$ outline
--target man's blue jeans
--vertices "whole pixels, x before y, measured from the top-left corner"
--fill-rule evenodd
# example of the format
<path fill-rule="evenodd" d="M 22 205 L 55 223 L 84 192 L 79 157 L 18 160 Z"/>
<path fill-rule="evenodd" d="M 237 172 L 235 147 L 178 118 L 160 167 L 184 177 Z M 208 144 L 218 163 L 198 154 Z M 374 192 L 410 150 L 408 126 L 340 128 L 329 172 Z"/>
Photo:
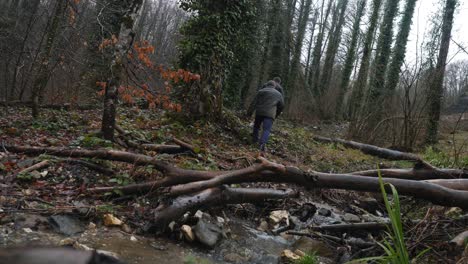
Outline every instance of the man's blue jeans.
<path fill-rule="evenodd" d="M 264 150 L 270 134 L 273 122 L 273 118 L 262 116 L 258 116 L 258 114 L 255 118 L 253 130 L 253 142 L 255 143 L 259 142 L 260 148 L 262 150 Z M 263 123 L 263 130 L 261 136 L 259 140 L 259 134 L 260 128 Z"/>

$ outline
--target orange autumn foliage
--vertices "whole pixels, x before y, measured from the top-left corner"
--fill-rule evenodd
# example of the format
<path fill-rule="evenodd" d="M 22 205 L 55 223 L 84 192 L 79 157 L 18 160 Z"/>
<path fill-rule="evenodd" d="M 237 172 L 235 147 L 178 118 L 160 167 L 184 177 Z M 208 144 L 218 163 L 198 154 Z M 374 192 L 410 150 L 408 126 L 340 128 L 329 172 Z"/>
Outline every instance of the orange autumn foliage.
<path fill-rule="evenodd" d="M 127 86 L 121 85 L 118 89 L 118 93 L 121 100 L 128 104 L 134 104 L 136 99 L 140 98 L 146 100 L 150 108 L 162 107 L 164 109 L 178 112 L 182 112 L 182 107 L 180 104 L 172 102 L 168 94 L 170 94 L 173 88 L 171 82 L 176 84 L 180 82 L 188 83 L 199 80 L 201 76 L 182 69 L 174 70 L 169 69 L 161 65 L 156 66 L 149 56 L 155 52 L 155 48 L 147 41 L 136 41 L 133 46 L 132 50 L 128 52 L 127 57 L 128 60 L 132 61 L 132 65 L 136 65 L 137 68 L 145 68 L 157 73 L 164 81 L 164 88 L 165 94 L 157 94 L 151 89 L 147 83 L 139 84 L 138 86 L 126 85 Z M 114 46 L 118 40 L 114 35 L 111 39 L 104 39 L 99 46 L 99 50 L 102 51 L 108 47 Z M 108 83 L 105 82 L 97 82 L 96 85 L 102 89 L 97 94 L 103 96 Z"/>

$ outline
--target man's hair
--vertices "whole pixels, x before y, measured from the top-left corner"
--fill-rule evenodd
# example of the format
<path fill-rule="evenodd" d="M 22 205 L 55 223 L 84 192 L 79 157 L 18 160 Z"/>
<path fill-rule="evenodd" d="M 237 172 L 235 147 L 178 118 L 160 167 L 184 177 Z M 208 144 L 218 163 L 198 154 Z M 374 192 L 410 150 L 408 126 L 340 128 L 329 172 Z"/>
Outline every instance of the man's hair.
<path fill-rule="evenodd" d="M 274 77 L 273 80 L 274 81 L 279 84 L 281 84 L 281 80 L 280 77 Z"/>

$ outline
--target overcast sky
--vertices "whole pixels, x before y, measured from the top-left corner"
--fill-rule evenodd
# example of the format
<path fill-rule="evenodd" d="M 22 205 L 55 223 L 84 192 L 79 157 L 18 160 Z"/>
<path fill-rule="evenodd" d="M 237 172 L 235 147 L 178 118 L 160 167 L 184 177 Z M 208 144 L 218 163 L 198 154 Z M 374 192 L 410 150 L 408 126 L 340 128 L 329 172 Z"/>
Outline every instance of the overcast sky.
<path fill-rule="evenodd" d="M 438 10 L 439 0 L 419 0 L 416 7 L 412 28 L 409 39 L 406 58 L 409 63 L 413 62 L 416 56 L 416 45 L 422 41 L 424 34 L 428 30 L 430 25 L 429 22 L 432 14 Z M 452 39 L 464 47 L 468 52 L 468 0 L 460 0 L 460 5 L 455 13 L 454 24 L 452 31 Z M 458 47 L 455 43 L 451 42 L 450 45 L 449 59 L 453 62 L 454 61 L 468 59 L 468 55 Z"/>

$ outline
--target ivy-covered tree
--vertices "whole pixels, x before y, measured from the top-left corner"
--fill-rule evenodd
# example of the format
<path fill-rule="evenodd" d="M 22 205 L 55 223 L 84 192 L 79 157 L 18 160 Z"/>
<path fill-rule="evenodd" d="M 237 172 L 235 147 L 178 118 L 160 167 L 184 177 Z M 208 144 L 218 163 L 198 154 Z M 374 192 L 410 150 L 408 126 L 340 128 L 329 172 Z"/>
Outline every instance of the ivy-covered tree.
<path fill-rule="evenodd" d="M 252 84 L 256 85 L 259 81 L 260 65 L 262 38 L 264 35 L 265 12 L 266 2 L 265 0 L 257 0 L 252 11 L 255 14 L 252 16 L 248 16 L 249 21 L 245 21 L 245 26 L 242 30 L 243 32 L 234 43 L 232 68 L 227 77 L 224 90 L 225 91 L 223 96 L 225 107 L 242 109 L 246 102 L 247 95 Z"/>
<path fill-rule="evenodd" d="M 428 143 L 436 143 L 437 141 L 438 128 L 442 102 L 444 77 L 446 64 L 450 43 L 454 14 L 458 0 L 446 0 L 446 1 L 442 24 L 442 33 L 438 58 L 436 67 L 434 70 L 432 84 L 430 88 L 428 97 L 429 101 L 429 114 L 426 141 Z"/>
<path fill-rule="evenodd" d="M 402 20 L 400 22 L 400 28 L 397 35 L 394 48 L 393 46 L 392 57 L 389 67 L 389 70 L 386 83 L 385 90 L 391 97 L 398 83 L 400 74 L 400 69 L 403 63 L 404 62 L 408 37 L 411 27 L 413 14 L 414 14 L 415 7 L 417 0 L 407 0 Z"/>
<path fill-rule="evenodd" d="M 384 93 L 385 79 L 392 47 L 393 33 L 394 20 L 397 14 L 399 4 L 399 0 L 391 0 L 386 3 L 384 10 L 384 15 L 380 27 L 380 32 L 377 44 L 373 73 L 371 77 L 366 105 L 366 115 L 371 112 L 371 117 L 367 119 L 367 125 L 368 129 L 372 129 L 381 118 Z"/>
<path fill-rule="evenodd" d="M 336 104 L 336 118 L 341 118 L 342 114 L 342 106 L 345 94 L 348 89 L 349 84 L 351 75 L 355 62 L 357 45 L 359 40 L 360 32 L 361 21 L 364 14 L 367 0 L 360 0 L 357 4 L 357 8 L 353 23 L 350 44 L 349 44 L 342 75 L 339 93 Z"/>
<path fill-rule="evenodd" d="M 362 109 L 362 104 L 364 101 L 364 94 L 366 90 L 369 70 L 370 66 L 370 62 L 372 51 L 372 47 L 377 26 L 380 10 L 382 4 L 382 0 L 373 0 L 372 11 L 368 28 L 365 36 L 364 43 L 360 65 L 357 78 L 354 84 L 350 100 L 349 107 L 349 115 L 353 121 L 356 119 Z M 349 127 L 353 130 L 354 124 Z M 350 131 L 351 135 L 354 131 Z"/>
<path fill-rule="evenodd" d="M 193 117 L 219 118 L 222 114 L 223 102 L 223 88 L 228 74 L 233 64 L 234 52 L 237 42 L 244 32 L 243 30 L 254 15 L 254 1 L 240 0 L 182 0 L 179 6 L 193 15 L 187 20 L 181 30 L 183 38 L 179 46 L 180 51 L 179 64 L 180 68 L 201 74 L 201 80 L 190 87 L 184 95 L 183 101 Z"/>
<path fill-rule="evenodd" d="M 340 0 L 337 5 L 332 22 L 332 30 L 329 35 L 329 39 L 325 55 L 323 69 L 320 80 L 319 85 L 319 95 L 323 95 L 328 88 L 330 83 L 334 66 L 335 59 L 341 40 L 341 35 L 343 26 L 345 19 L 345 15 L 347 8 L 348 4 L 348 0 Z"/>

